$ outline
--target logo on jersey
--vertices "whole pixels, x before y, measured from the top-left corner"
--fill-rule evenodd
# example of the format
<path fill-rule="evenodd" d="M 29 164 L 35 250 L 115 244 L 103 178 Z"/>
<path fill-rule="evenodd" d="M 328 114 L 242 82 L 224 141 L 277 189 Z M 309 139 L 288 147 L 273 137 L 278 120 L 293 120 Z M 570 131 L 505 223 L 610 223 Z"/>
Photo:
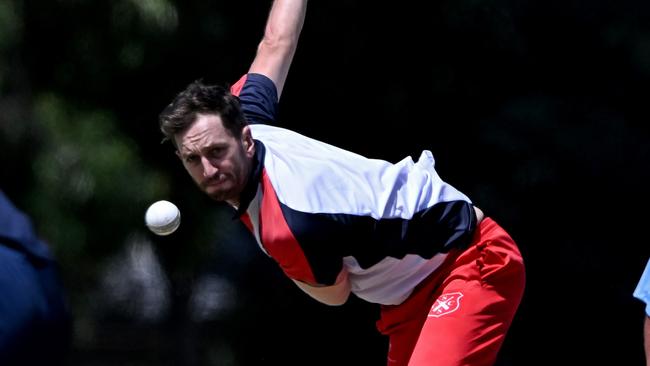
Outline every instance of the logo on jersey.
<path fill-rule="evenodd" d="M 440 295 L 438 299 L 434 303 L 428 315 L 430 317 L 440 317 L 447 314 L 451 313 L 459 309 L 460 305 L 460 300 L 463 296 L 463 294 L 459 292 L 453 292 Z"/>

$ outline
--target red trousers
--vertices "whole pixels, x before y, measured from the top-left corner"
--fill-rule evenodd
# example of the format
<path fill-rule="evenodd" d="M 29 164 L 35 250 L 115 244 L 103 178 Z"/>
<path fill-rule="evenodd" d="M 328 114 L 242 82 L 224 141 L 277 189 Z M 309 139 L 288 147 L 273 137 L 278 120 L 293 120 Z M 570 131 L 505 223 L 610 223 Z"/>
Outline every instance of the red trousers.
<path fill-rule="evenodd" d="M 380 319 L 376 326 L 382 334 L 389 336 L 388 366 L 430 366 L 493 365 L 502 343 L 523 295 L 525 280 L 525 272 L 522 257 L 513 239 L 492 219 L 486 218 L 481 222 L 470 247 L 462 251 L 451 252 L 441 267 L 420 284 L 404 303 L 392 306 L 382 306 Z"/>

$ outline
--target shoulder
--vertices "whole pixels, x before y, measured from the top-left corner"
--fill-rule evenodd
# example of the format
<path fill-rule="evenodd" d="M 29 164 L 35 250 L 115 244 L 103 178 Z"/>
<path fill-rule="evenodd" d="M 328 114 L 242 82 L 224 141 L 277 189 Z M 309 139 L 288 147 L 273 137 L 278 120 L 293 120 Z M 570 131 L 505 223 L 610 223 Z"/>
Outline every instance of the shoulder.
<path fill-rule="evenodd" d="M 271 96 L 277 101 L 278 100 L 277 93 L 277 89 L 273 81 L 265 75 L 257 73 L 247 73 L 239 78 L 237 82 L 230 87 L 231 93 L 241 98 L 243 93 L 249 93 L 252 91 L 262 92 Z"/>
<path fill-rule="evenodd" d="M 238 96 L 243 111 L 249 124 L 261 124 L 259 123 L 273 124 L 277 118 L 278 110 L 278 95 L 276 86 L 271 79 L 262 74 L 252 73 L 248 73 L 241 77 L 231 88 L 232 94 Z"/>

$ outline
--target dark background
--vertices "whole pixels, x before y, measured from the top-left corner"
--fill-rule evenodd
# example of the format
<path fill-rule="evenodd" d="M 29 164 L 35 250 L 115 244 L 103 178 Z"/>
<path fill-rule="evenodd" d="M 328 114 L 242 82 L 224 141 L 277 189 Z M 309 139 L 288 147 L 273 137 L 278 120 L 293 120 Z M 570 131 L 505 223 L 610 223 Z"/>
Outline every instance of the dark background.
<path fill-rule="evenodd" d="M 498 365 L 564 364 L 643 365 L 642 304 L 631 296 L 650 253 L 646 236 L 649 174 L 650 2 L 638 0 L 602 1 L 459 1 L 425 2 L 312 1 L 280 107 L 281 125 L 367 156 L 395 162 L 429 148 L 436 158 L 438 172 L 511 232 L 526 259 L 528 282 L 523 302 L 500 355 Z M 378 309 L 353 298 L 343 307 L 322 306 L 301 293 L 259 249 L 238 223 L 229 221 L 230 210 L 210 202 L 197 190 L 158 131 L 156 116 L 178 91 L 198 77 L 210 82 L 232 83 L 249 69 L 271 1 L 179 1 L 171 0 L 66 1 L 6 0 L 0 3 L 0 100 L 1 188 L 33 218 L 40 234 L 50 243 L 60 263 L 75 318 L 69 365 L 385 365 L 386 340 L 373 331 Z M 183 212 L 181 229 L 169 237 L 155 237 L 144 228 L 143 215 L 148 205 L 161 198 L 175 202 Z"/>

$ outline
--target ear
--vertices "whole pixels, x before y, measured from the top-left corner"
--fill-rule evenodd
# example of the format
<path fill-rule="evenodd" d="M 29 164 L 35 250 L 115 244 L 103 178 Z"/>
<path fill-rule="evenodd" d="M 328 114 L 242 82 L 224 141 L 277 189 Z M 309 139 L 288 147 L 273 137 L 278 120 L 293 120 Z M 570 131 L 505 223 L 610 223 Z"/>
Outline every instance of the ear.
<path fill-rule="evenodd" d="M 251 130 L 249 125 L 243 127 L 241 136 L 242 144 L 246 153 L 247 157 L 251 157 L 254 155 L 255 151 L 255 146 Z"/>

